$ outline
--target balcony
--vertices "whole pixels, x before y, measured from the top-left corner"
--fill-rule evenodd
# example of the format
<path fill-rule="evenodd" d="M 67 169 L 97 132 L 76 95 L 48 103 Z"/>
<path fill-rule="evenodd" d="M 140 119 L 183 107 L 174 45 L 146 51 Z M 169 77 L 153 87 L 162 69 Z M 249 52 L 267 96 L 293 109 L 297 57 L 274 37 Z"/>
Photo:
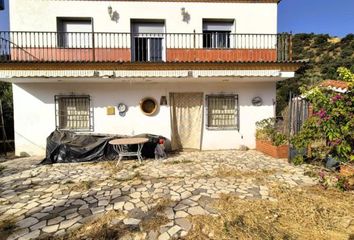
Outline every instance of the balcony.
<path fill-rule="evenodd" d="M 97 63 L 102 62 L 184 62 L 285 62 L 292 60 L 291 44 L 291 35 L 287 34 L 242 34 L 220 33 L 173 33 L 143 34 L 99 32 L 12 32 L 0 32 L 0 63 L 29 62 L 47 63 L 52 62 L 64 62 L 68 63 L 89 62 Z"/>

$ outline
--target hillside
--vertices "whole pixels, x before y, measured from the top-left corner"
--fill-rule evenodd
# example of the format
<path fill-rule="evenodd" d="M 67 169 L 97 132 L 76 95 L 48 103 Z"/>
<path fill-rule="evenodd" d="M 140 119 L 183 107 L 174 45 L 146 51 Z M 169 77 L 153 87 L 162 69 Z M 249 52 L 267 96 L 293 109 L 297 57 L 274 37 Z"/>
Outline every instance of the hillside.
<path fill-rule="evenodd" d="M 337 79 L 337 68 L 343 66 L 349 68 L 354 72 L 354 34 L 350 34 L 341 39 L 322 34 L 295 34 L 293 40 L 293 55 L 295 60 L 308 59 L 309 63 L 297 71 L 296 77 L 297 78 L 278 83 L 277 88 L 277 115 L 279 116 L 281 112 L 287 104 L 289 91 L 296 93 L 299 93 L 299 87 L 304 86 L 309 86 L 315 84 L 324 79 Z"/>

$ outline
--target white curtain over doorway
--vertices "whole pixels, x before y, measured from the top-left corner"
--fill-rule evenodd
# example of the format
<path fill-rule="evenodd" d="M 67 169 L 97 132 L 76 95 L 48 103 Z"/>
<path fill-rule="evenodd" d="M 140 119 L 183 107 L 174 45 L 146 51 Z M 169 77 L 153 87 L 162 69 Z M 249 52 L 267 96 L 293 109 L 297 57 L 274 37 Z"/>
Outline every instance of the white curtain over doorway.
<path fill-rule="evenodd" d="M 171 142 L 173 150 L 194 149 L 201 149 L 202 132 L 203 120 L 203 93 L 195 92 L 189 93 L 170 93 L 171 124 L 172 128 L 172 135 Z"/>

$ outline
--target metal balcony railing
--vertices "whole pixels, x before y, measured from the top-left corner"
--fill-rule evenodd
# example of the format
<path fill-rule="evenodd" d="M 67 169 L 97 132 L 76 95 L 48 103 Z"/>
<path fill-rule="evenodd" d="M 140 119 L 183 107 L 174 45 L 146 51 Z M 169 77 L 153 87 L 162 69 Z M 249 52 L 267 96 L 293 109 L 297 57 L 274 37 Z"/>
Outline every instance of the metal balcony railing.
<path fill-rule="evenodd" d="M 11 32 L 0 32 L 0 62 L 282 62 L 292 60 L 291 44 L 291 35 L 287 34 L 234 34 L 222 32 L 204 33 L 146 33 L 138 34 L 128 33 L 94 32 Z"/>

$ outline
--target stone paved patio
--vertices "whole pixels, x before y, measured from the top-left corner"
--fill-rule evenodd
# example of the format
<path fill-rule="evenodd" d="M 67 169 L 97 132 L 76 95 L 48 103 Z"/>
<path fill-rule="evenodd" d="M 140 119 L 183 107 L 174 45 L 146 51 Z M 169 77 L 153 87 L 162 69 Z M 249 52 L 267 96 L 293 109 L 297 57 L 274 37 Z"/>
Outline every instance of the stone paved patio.
<path fill-rule="evenodd" d="M 163 214 L 170 221 L 157 230 L 143 233 L 139 238 L 154 239 L 169 239 L 173 237 L 186 236 L 192 225 L 187 216 L 209 214 L 214 215 L 218 214 L 211 204 L 214 199 L 219 198 L 221 194 L 234 194 L 243 199 L 258 198 L 276 201 L 270 194 L 267 185 L 257 179 L 257 174 L 244 178 L 241 174 L 247 174 L 251 172 L 263 174 L 267 182 L 274 182 L 286 184 L 290 186 L 302 186 L 315 184 L 315 180 L 304 175 L 304 167 L 297 167 L 290 165 L 284 160 L 276 160 L 254 151 L 215 151 L 211 152 L 188 152 L 170 157 L 167 161 L 161 162 L 150 160 L 146 161 L 140 166 L 133 160 L 125 161 L 116 169 L 106 162 L 100 163 L 78 163 L 47 165 L 37 165 L 41 160 L 33 158 L 17 159 L 0 164 L 6 167 L 0 175 L 0 220 L 16 217 L 18 229 L 7 239 L 30 239 L 48 235 L 62 236 L 72 230 L 79 228 L 87 222 L 113 209 L 121 211 L 125 217 L 117 220 L 115 224 L 138 225 L 149 210 L 155 206 L 160 199 L 169 199 L 172 203 L 163 209 Z M 228 175 L 236 172 L 240 177 Z"/>

